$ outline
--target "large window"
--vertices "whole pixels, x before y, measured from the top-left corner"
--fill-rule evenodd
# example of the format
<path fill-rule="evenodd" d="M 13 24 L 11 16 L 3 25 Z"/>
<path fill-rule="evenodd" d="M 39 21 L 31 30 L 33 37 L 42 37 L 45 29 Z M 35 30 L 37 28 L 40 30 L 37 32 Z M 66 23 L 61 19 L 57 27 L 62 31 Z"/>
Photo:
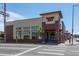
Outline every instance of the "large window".
<path fill-rule="evenodd" d="M 17 27 L 16 30 L 21 30 L 21 27 Z"/>
<path fill-rule="evenodd" d="M 25 27 L 22 29 L 26 30 L 30 30 L 30 27 Z"/>
<path fill-rule="evenodd" d="M 17 27 L 16 30 L 16 39 L 21 39 L 22 31 L 21 32 L 21 27 Z"/>
<path fill-rule="evenodd" d="M 39 28 L 39 26 L 33 26 L 31 27 L 32 31 L 33 32 L 37 32 Z"/>
<path fill-rule="evenodd" d="M 21 39 L 21 31 L 16 31 L 16 37 L 17 39 Z"/>
<path fill-rule="evenodd" d="M 24 39 L 29 39 L 30 37 L 30 27 L 24 27 L 23 29 L 23 33 Z"/>
<path fill-rule="evenodd" d="M 33 26 L 31 27 L 32 33 L 32 39 L 36 39 L 38 36 L 38 32 L 39 26 Z"/>

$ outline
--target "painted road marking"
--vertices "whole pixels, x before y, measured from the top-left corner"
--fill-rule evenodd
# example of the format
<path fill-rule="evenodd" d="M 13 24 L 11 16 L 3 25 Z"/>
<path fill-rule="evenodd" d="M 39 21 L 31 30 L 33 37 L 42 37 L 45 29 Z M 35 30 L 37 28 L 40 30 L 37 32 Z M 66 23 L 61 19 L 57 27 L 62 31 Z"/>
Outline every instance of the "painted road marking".
<path fill-rule="evenodd" d="M 0 49 L 6 49 L 4 48 L 9 49 L 18 49 L 16 50 L 25 49 L 29 49 L 31 48 L 26 48 L 14 47 L 0 47 Z"/>
<path fill-rule="evenodd" d="M 56 51 L 65 52 L 65 50 L 58 50 L 48 49 L 44 49 L 42 50 L 49 51 Z"/>
<path fill-rule="evenodd" d="M 55 55 L 59 55 L 63 56 L 65 54 L 63 53 L 58 53 L 46 52 L 39 52 L 37 53 L 44 54 L 48 54 Z"/>
<path fill-rule="evenodd" d="M 71 52 L 79 53 L 79 51 L 72 51 L 71 49 Z"/>
<path fill-rule="evenodd" d="M 24 51 L 15 55 L 16 56 L 23 55 L 21 54 L 27 53 L 31 51 L 35 50 L 42 47 L 43 46 L 37 46 L 39 47 L 32 48 Z"/>
<path fill-rule="evenodd" d="M 0 56 L 10 56 L 12 54 L 0 54 Z"/>
<path fill-rule="evenodd" d="M 0 46 L 36 46 L 38 45 L 32 44 L 0 44 Z"/>

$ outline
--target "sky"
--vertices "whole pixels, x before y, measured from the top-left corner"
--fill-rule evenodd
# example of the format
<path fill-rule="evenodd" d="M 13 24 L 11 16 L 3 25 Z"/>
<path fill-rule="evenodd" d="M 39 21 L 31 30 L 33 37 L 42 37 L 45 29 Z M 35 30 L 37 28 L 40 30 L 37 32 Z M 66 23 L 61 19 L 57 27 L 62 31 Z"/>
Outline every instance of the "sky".
<path fill-rule="evenodd" d="M 7 13 L 11 14 L 9 15 L 11 16 L 7 18 L 7 21 L 21 20 L 23 19 L 34 18 L 40 17 L 40 14 L 43 13 L 57 11 L 61 10 L 60 11 L 62 12 L 64 24 L 65 24 L 66 30 L 68 30 L 70 33 L 72 30 L 72 6 L 73 4 L 64 3 L 66 4 L 62 3 L 7 3 Z M 78 27 L 79 23 L 78 20 L 79 22 L 78 18 L 79 20 L 79 6 L 76 6 L 74 9 L 74 33 L 75 33 L 79 34 L 79 25 Z M 1 14 L 0 17 L 0 31 L 3 31 L 3 18 Z M 0 10 L 2 10 L 3 6 L 3 4 L 0 4 Z M 76 5 L 75 3 L 74 5 Z"/>

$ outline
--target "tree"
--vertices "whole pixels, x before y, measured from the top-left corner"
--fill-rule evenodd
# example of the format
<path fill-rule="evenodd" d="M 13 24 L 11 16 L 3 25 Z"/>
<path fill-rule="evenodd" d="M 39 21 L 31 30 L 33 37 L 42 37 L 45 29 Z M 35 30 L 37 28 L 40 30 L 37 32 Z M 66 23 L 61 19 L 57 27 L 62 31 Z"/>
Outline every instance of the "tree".
<path fill-rule="evenodd" d="M 41 28 L 39 28 L 37 34 L 38 32 L 39 39 L 41 39 L 43 34 L 45 31 Z"/>

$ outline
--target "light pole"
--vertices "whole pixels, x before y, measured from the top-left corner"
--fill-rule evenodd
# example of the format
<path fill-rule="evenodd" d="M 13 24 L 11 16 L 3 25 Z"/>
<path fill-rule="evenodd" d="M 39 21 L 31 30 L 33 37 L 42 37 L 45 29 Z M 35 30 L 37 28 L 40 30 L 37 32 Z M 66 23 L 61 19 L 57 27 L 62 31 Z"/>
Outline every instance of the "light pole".
<path fill-rule="evenodd" d="M 74 26 L 74 4 L 72 7 L 72 40 L 70 41 L 72 41 L 71 45 L 73 45 L 73 38 Z"/>
<path fill-rule="evenodd" d="M 4 21 L 4 40 L 6 43 L 6 17 L 9 17 L 9 15 L 10 14 L 6 13 L 6 3 L 2 4 L 5 5 L 3 7 L 3 11 L 0 11 L 0 14 L 3 15 Z"/>
<path fill-rule="evenodd" d="M 73 5 L 72 8 L 72 40 L 70 41 L 72 41 L 71 45 L 73 45 L 73 41 L 74 33 L 73 35 L 74 31 L 74 8 L 78 6 L 79 6 L 79 5 Z"/>
<path fill-rule="evenodd" d="M 4 40 L 6 43 L 6 4 L 4 2 Z"/>

